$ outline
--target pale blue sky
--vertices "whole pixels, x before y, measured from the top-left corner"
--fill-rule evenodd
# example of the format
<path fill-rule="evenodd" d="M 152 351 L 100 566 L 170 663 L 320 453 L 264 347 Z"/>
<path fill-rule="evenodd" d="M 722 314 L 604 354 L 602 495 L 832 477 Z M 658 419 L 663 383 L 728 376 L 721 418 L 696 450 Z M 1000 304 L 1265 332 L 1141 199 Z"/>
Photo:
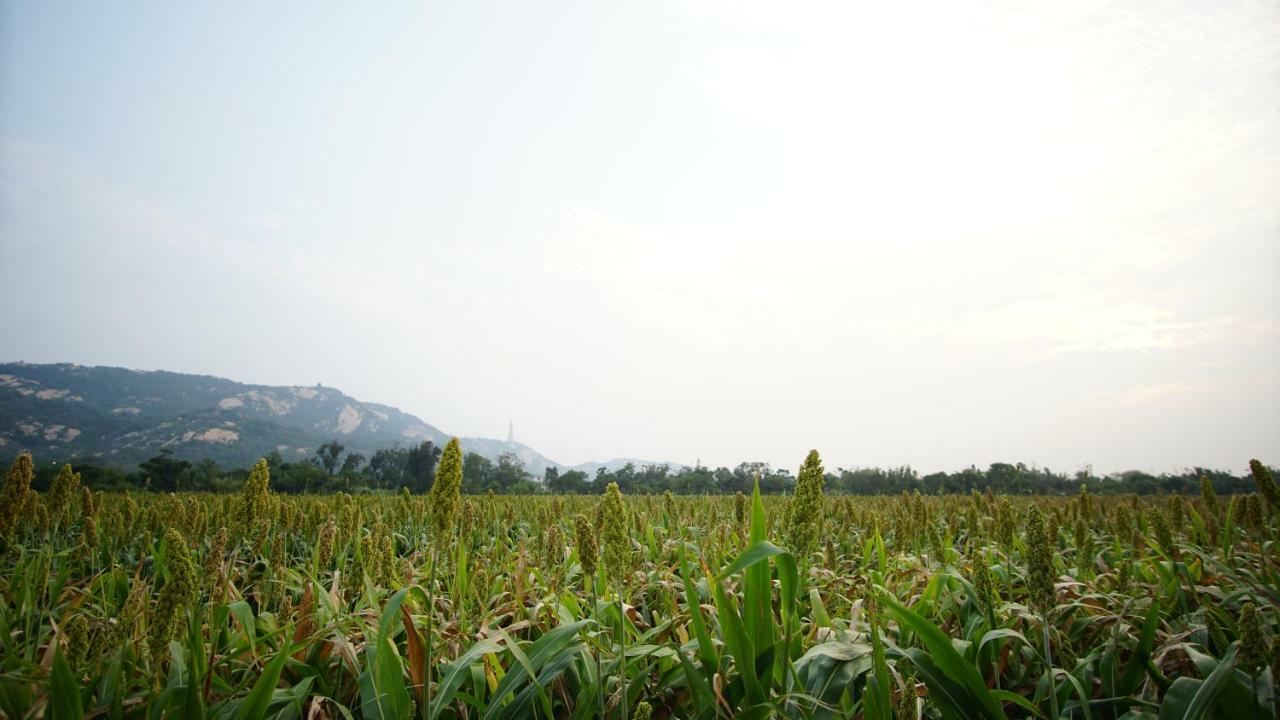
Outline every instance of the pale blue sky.
<path fill-rule="evenodd" d="M 0 261 L 5 269 L 0 358 L 196 371 L 255 383 L 334 385 L 360 398 L 397 405 L 454 434 L 501 436 L 512 419 L 519 439 L 562 463 L 629 456 L 723 465 L 754 458 L 794 467 L 813 446 L 834 466 L 911 464 L 926 471 L 1022 460 L 1065 470 L 1173 469 L 1200 463 L 1242 471 L 1250 456 L 1280 457 L 1280 10 L 1273 2 L 946 2 L 930 3 L 140 3 L 0 2 Z"/>

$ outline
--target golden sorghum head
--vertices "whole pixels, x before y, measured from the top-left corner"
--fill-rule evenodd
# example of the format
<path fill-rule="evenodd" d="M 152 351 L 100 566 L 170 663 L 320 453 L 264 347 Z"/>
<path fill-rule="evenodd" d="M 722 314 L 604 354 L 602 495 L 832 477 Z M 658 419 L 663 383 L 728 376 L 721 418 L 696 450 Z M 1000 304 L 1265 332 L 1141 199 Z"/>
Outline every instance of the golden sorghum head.
<path fill-rule="evenodd" d="M 734 501 L 734 515 L 737 525 L 740 529 L 746 527 L 747 513 L 747 498 L 740 490 L 735 494 Z"/>
<path fill-rule="evenodd" d="M 379 537 L 379 554 L 380 574 L 382 585 L 389 587 L 394 586 L 400 569 L 396 554 L 394 540 L 391 534 L 384 526 Z"/>
<path fill-rule="evenodd" d="M 331 515 L 326 522 L 321 528 L 319 535 L 318 546 L 318 559 L 320 570 L 328 569 L 332 560 L 334 549 L 334 542 L 337 531 L 337 526 L 334 519 Z"/>
<path fill-rule="evenodd" d="M 279 607 L 277 613 L 277 621 L 282 624 L 290 622 L 293 614 L 293 605 L 292 596 L 288 591 L 284 591 L 280 600 Z"/>
<path fill-rule="evenodd" d="M 74 472 L 70 464 L 63 464 L 57 476 L 51 485 L 47 500 L 49 514 L 52 522 L 56 525 L 68 517 L 73 500 L 79 492 L 81 479 L 79 474 Z"/>
<path fill-rule="evenodd" d="M 0 495 L 0 536 L 10 536 L 23 527 L 22 523 L 27 512 L 28 494 L 33 492 L 31 486 L 34 474 L 32 455 L 23 451 L 14 460 L 7 474 L 3 491 Z"/>
<path fill-rule="evenodd" d="M 578 514 L 575 518 L 575 543 L 581 565 L 584 573 L 588 578 L 587 582 L 591 582 L 590 578 L 594 576 L 596 572 L 598 557 L 598 549 L 594 525 L 584 514 Z"/>
<path fill-rule="evenodd" d="M 212 540 L 209 552 L 205 559 L 203 571 L 210 583 L 216 582 L 216 578 L 220 571 L 226 550 L 228 536 L 227 527 L 221 527 Z"/>
<path fill-rule="evenodd" d="M 459 523 L 460 535 L 465 539 L 469 539 L 475 525 L 476 517 L 476 505 L 469 500 L 462 500 Z"/>
<path fill-rule="evenodd" d="M 246 534 L 257 531 L 260 525 L 268 519 L 271 503 L 269 488 L 269 469 L 266 459 L 261 459 L 254 465 L 242 488 L 240 514 L 241 532 Z"/>

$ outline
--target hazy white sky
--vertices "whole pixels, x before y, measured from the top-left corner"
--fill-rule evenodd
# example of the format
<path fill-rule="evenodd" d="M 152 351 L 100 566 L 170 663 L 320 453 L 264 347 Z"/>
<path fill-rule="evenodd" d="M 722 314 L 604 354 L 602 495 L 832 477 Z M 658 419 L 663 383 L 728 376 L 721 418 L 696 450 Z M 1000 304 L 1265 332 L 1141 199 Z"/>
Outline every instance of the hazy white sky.
<path fill-rule="evenodd" d="M 815 446 L 830 466 L 910 464 L 925 471 L 1018 460 L 1064 470 L 1172 469 L 1198 464 L 1243 471 L 1250 456 L 1280 462 L 1280 14 L 1276 2 L 942 2 L 927 3 L 421 2 L 371 5 L 3 2 L 0 6 L 0 260 L 4 269 L 0 360 L 61 361 L 208 373 L 261 384 L 325 384 L 409 411 L 453 434 L 503 436 L 511 419 L 519 439 L 562 463 L 627 456 L 718 465 L 757 459 L 792 468 Z"/>

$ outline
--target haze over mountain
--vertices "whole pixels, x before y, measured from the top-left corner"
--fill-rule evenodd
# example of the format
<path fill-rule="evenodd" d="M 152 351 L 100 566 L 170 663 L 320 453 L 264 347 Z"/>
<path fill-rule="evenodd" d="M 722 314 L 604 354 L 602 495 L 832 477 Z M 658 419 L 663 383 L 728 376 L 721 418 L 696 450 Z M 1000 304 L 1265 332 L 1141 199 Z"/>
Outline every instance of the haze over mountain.
<path fill-rule="evenodd" d="M 0 457 L 30 449 L 40 461 L 79 459 L 128 468 L 166 448 L 182 459 L 212 458 L 225 465 L 245 466 L 275 450 L 291 462 L 311 457 L 320 444 L 336 439 L 350 450 L 368 454 L 391 446 L 415 446 L 426 439 L 442 447 L 451 435 L 415 416 L 388 405 L 358 400 L 333 387 L 249 385 L 213 376 L 62 364 L 15 363 L 0 364 Z M 516 441 L 479 437 L 460 438 L 463 449 L 493 459 L 504 453 L 514 453 L 537 478 L 549 467 L 569 468 Z M 641 460 L 621 459 L 572 467 L 593 474 L 598 467 L 614 469 L 630 462 L 645 464 Z"/>

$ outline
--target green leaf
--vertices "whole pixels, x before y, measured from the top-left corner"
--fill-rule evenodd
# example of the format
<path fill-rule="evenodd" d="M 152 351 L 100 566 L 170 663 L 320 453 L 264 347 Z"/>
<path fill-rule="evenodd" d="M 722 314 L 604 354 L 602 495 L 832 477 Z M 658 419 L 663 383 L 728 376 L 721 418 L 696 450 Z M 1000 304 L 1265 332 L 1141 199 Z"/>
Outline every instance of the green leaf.
<path fill-rule="evenodd" d="M 263 720 L 269 707 L 282 671 L 289 658 L 290 647 L 286 641 L 281 647 L 274 659 L 269 663 L 257 680 L 248 696 L 241 702 L 235 716 L 235 720 Z"/>
<path fill-rule="evenodd" d="M 744 683 L 748 701 L 754 705 L 764 702 L 765 694 L 760 682 L 755 662 L 756 650 L 748 634 L 742 618 L 732 598 L 725 590 L 722 582 L 716 581 L 713 585 L 715 603 L 723 637 L 736 668 Z"/>
<path fill-rule="evenodd" d="M 880 636 L 879 625 L 875 618 L 870 618 L 869 629 L 873 654 L 873 677 L 868 680 L 865 700 L 867 720 L 891 720 L 892 706 L 892 677 L 885 656 L 884 644 Z"/>
<path fill-rule="evenodd" d="M 1116 696 L 1130 695 L 1137 689 L 1146 672 L 1160 618 L 1160 604 L 1153 599 L 1143 626 L 1138 644 L 1125 666 L 1121 679 L 1114 692 Z"/>
<path fill-rule="evenodd" d="M 949 637 L 933 624 L 884 593 L 880 600 L 891 609 L 901 623 L 916 633 L 929 652 L 931 659 L 943 675 L 963 690 L 967 701 L 979 711 L 981 717 L 997 720 L 1005 720 L 1006 716 L 999 701 L 991 694 L 975 667 L 964 659 L 953 646 Z"/>
<path fill-rule="evenodd" d="M 712 674 L 720 670 L 720 659 L 709 634 L 703 618 L 698 595 L 692 577 L 692 572 L 688 565 L 685 545 L 681 542 L 680 547 L 681 575 L 690 622 L 694 630 L 694 635 L 698 643 L 698 651 L 705 673 Z"/>
<path fill-rule="evenodd" d="M 81 720 L 84 714 L 80 693 L 80 687 L 70 667 L 62 653 L 62 648 L 60 643 L 55 652 L 50 683 L 49 713 L 52 720 Z"/>
<path fill-rule="evenodd" d="M 495 640 L 484 639 L 474 644 L 455 660 L 444 667 L 429 710 L 428 718 L 432 720 L 439 717 L 454 699 L 462 684 L 469 674 L 470 667 L 486 654 L 499 652 L 502 648 Z"/>
<path fill-rule="evenodd" d="M 1186 720 L 1199 720 L 1210 717 L 1210 712 L 1219 694 L 1225 689 L 1227 681 L 1231 676 L 1235 666 L 1237 649 L 1234 645 L 1226 654 L 1215 670 L 1204 680 L 1182 677 L 1174 681 L 1165 696 L 1159 715 L 1160 720 L 1171 720 L 1175 718 Z"/>

